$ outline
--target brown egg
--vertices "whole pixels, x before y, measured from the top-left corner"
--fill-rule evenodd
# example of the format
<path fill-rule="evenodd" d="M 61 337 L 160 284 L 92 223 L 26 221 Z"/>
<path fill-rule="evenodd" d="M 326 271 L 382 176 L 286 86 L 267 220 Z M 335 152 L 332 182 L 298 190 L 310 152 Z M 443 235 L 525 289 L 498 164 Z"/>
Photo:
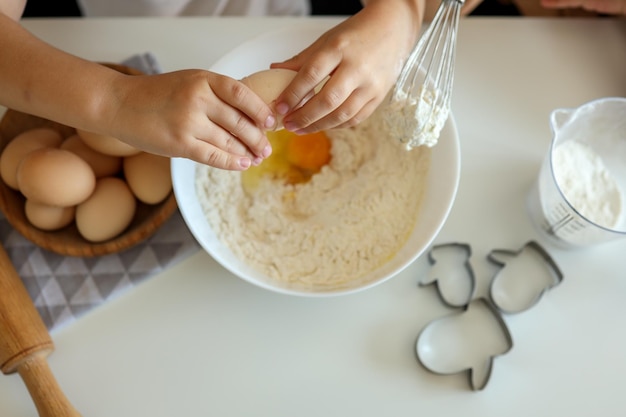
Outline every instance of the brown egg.
<path fill-rule="evenodd" d="M 107 155 L 124 157 L 136 154 L 140 152 L 140 150 L 116 138 L 79 129 L 76 129 L 77 133 L 82 140 L 90 147 L 99 152 Z"/>
<path fill-rule="evenodd" d="M 26 131 L 20 134 L 7 144 L 0 157 L 0 175 L 7 186 L 18 190 L 17 177 L 17 168 L 25 156 L 29 153 L 35 150 L 46 147 L 58 147 L 61 143 L 63 139 L 60 133 L 50 128 L 34 128 Z"/>
<path fill-rule="evenodd" d="M 85 161 L 75 154 L 69 151 L 55 148 L 43 148 L 34 151 L 25 156 L 18 168 L 17 179 L 19 189 L 26 198 L 38 203 L 62 207 L 74 206 L 84 201 L 90 196 L 94 189 L 96 179 L 93 170 Z"/>
<path fill-rule="evenodd" d="M 257 94 L 267 104 L 273 106 L 274 102 L 291 82 L 297 74 L 297 72 L 289 69 L 277 68 L 272 68 L 259 71 L 249 75 L 240 81 L 245 84 Z M 322 89 L 329 77 L 326 77 L 305 97 L 299 105 L 302 105 Z M 276 130 L 282 129 L 282 116 L 278 116 Z"/>
<path fill-rule="evenodd" d="M 147 204 L 156 204 L 162 201 L 168 196 L 172 189 L 172 183 L 170 169 L 170 158 L 143 152 L 136 155 L 124 158 L 123 165 L 123 171 L 127 182 L 134 195 L 141 201 Z"/>
<path fill-rule="evenodd" d="M 265 103 L 272 105 L 278 96 L 289 84 L 298 72 L 286 69 L 280 69 L 279 68 L 263 70 L 252 74 L 240 80 L 257 94 Z M 277 129 L 282 128 L 282 116 L 279 116 L 279 120 L 277 122 Z"/>
<path fill-rule="evenodd" d="M 58 207 L 37 203 L 27 199 L 25 203 L 25 215 L 29 222 L 34 226 L 42 230 L 51 231 L 60 229 L 68 225 L 74 220 L 75 210 L 75 206 L 65 207 Z"/>
<path fill-rule="evenodd" d="M 124 180 L 114 177 L 105 177 L 98 180 L 93 194 L 85 201 L 76 207 L 76 225 L 80 234 L 86 239 L 93 242 L 101 242 L 112 238 L 123 232 L 131 224 L 136 208 L 136 199 Z"/>
<path fill-rule="evenodd" d="M 297 72 L 292 70 L 279 68 L 273 68 L 259 71 L 249 75 L 241 80 L 245 84 L 249 87 L 268 104 L 274 101 L 283 90 L 284 90 L 297 74 Z"/>
<path fill-rule="evenodd" d="M 122 165 L 122 157 L 107 155 L 97 151 L 88 145 L 76 134 L 65 139 L 59 148 L 73 152 L 87 162 L 93 170 L 97 178 L 108 176 L 111 176 L 121 171 Z"/>

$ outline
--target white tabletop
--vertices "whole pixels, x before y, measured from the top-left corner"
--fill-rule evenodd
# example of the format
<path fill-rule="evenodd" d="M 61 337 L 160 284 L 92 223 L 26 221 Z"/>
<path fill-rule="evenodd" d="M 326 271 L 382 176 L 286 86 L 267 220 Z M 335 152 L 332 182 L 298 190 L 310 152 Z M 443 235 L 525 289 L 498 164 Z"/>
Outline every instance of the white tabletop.
<path fill-rule="evenodd" d="M 441 376 L 428 373 L 416 361 L 414 347 L 417 335 L 428 322 L 449 312 L 430 288 L 419 288 L 416 283 L 423 266 L 419 261 L 383 285 L 349 296 L 325 299 L 306 299 L 271 293 L 233 277 L 202 251 L 53 335 L 57 349 L 48 360 L 65 393 L 84 417 L 247 416 L 591 416 L 622 416 L 626 410 L 626 362 L 623 355 L 626 350 L 626 241 L 583 251 L 567 252 L 545 245 L 564 271 L 565 279 L 529 311 L 505 318 L 515 343 L 511 352 L 495 360 L 492 377 L 484 391 L 470 392 L 465 375 Z M 626 96 L 626 20 L 603 20 L 467 18 L 460 26 L 453 108 L 462 144 L 462 175 L 457 200 L 437 242 L 466 242 L 472 245 L 479 283 L 478 294 L 484 293 L 491 272 L 481 261 L 492 248 L 515 249 L 537 236 L 526 214 L 525 198 L 551 138 L 547 116 L 553 108 L 577 106 L 602 96 Z M 232 47 L 257 34 L 299 22 L 293 19 L 199 19 L 37 20 L 24 22 L 29 29 L 56 46 L 90 59 L 117 62 L 136 52 L 154 51 L 165 70 L 193 67 L 207 68 Z M 36 412 L 18 375 L 0 377 L 0 416 L 11 417 L 36 416 Z"/>

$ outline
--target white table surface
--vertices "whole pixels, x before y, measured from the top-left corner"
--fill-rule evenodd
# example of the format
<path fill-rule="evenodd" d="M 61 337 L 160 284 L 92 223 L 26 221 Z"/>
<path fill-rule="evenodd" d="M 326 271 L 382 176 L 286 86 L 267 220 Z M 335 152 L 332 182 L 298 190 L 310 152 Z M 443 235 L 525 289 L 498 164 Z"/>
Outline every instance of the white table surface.
<path fill-rule="evenodd" d="M 469 391 L 465 375 L 439 376 L 428 373 L 415 361 L 414 346 L 417 335 L 428 322 L 448 312 L 430 288 L 418 288 L 415 281 L 424 268 L 420 260 L 387 283 L 361 293 L 329 299 L 305 299 L 271 293 L 233 277 L 202 251 L 53 335 L 57 348 L 48 361 L 68 397 L 85 417 L 253 416 L 623 416 L 626 411 L 626 325 L 626 241 L 583 251 L 567 252 L 546 246 L 565 272 L 564 283 L 551 291 L 531 310 L 505 318 L 515 342 L 512 351 L 496 360 L 490 382 L 482 392 Z M 602 96 L 626 96 L 626 20 L 544 20 L 509 18 L 468 18 L 460 23 L 453 110 L 462 143 L 462 175 L 456 203 L 436 243 L 455 241 L 471 243 L 479 281 L 478 294 L 484 293 L 490 270 L 481 266 L 485 255 L 493 248 L 515 249 L 537 236 L 526 214 L 525 198 L 551 138 L 547 116 L 553 108 L 576 106 Z M 207 68 L 231 48 L 261 32 L 298 23 L 293 19 L 199 19 L 35 20 L 23 22 L 31 30 L 54 45 L 87 58 L 102 61 L 119 61 L 134 53 L 150 50 L 156 54 L 165 70 L 192 67 Z M 0 417 L 37 416 L 19 376 L 0 376 Z M 338 20 L 324 19 L 330 25 Z"/>

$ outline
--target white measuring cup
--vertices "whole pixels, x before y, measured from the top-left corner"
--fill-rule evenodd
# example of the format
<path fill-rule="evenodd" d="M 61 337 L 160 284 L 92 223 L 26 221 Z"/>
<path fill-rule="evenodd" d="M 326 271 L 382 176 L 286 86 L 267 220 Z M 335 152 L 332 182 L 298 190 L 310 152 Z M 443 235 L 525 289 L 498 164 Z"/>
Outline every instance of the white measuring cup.
<path fill-rule="evenodd" d="M 572 109 L 556 109 L 549 115 L 553 136 L 549 151 L 541 167 L 538 178 L 529 196 L 528 207 L 531 219 L 545 238 L 564 248 L 581 248 L 626 237 L 626 98 L 610 97 L 592 101 Z"/>

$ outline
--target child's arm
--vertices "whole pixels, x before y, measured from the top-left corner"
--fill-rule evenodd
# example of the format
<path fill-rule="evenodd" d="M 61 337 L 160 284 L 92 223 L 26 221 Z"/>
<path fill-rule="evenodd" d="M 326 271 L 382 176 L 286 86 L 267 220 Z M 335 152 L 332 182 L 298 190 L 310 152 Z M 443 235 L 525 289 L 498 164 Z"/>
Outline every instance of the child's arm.
<path fill-rule="evenodd" d="M 260 162 L 271 150 L 263 129 L 274 126 L 274 117 L 270 108 L 243 83 L 228 77 L 202 70 L 187 70 L 151 76 L 129 76 L 61 51 L 35 37 L 18 24 L 13 15 L 21 10 L 22 2 L 0 0 L 0 98 L 1 105 L 75 127 L 113 136 L 146 151 L 168 156 L 184 157 L 220 168 L 239 170 Z"/>

